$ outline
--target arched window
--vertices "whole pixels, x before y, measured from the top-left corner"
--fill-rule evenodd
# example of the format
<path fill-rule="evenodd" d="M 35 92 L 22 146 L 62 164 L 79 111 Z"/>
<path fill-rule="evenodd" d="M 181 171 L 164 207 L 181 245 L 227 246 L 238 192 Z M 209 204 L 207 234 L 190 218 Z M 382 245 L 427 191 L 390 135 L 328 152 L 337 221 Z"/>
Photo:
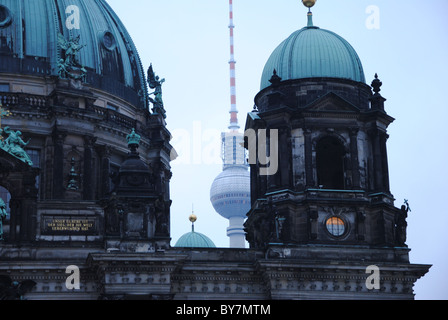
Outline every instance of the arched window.
<path fill-rule="evenodd" d="M 333 137 L 324 137 L 318 143 L 316 149 L 318 186 L 324 189 L 335 189 L 340 190 L 345 188 L 344 177 L 344 158 L 345 152 L 344 147 L 340 141 Z"/>

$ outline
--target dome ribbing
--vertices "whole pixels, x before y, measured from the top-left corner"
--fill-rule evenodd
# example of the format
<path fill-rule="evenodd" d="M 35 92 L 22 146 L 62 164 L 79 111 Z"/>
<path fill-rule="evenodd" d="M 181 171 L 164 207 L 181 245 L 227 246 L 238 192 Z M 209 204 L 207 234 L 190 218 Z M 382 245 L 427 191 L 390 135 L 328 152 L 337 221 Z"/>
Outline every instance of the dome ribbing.
<path fill-rule="evenodd" d="M 182 248 L 216 248 L 216 247 L 212 240 L 203 234 L 192 231 L 182 236 L 177 242 L 175 246 L 175 247 Z"/>
<path fill-rule="evenodd" d="M 344 39 L 333 32 L 315 27 L 310 22 L 308 26 L 297 31 L 292 34 L 277 47 L 271 55 L 266 64 L 263 73 L 261 83 L 261 91 L 271 85 L 270 80 L 275 69 L 282 81 L 311 78 L 338 78 L 351 80 L 365 83 L 365 77 L 362 64 L 356 52 L 350 44 Z"/>

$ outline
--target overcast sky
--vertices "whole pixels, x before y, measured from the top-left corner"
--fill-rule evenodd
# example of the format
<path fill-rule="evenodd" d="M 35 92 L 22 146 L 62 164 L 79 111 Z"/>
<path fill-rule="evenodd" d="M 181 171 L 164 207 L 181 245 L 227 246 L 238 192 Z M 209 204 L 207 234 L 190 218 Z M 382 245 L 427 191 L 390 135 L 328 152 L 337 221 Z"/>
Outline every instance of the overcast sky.
<path fill-rule="evenodd" d="M 383 83 L 382 94 L 387 100 L 386 111 L 397 120 L 389 128 L 390 138 L 388 144 L 391 189 L 398 207 L 408 198 L 412 209 L 408 222 L 408 244 L 411 249 L 411 263 L 434 264 L 430 271 L 415 287 L 417 299 L 448 299 L 448 282 L 445 276 L 448 272 L 448 210 L 445 201 L 448 197 L 448 143 L 446 90 L 446 79 L 448 72 L 448 19 L 448 0 L 431 0 L 423 6 L 420 0 L 319 0 L 313 9 L 315 25 L 335 32 L 352 44 L 362 60 L 368 84 L 372 81 L 376 71 Z M 228 0 L 108 0 L 127 28 L 137 47 L 146 70 L 152 62 L 156 74 L 166 79 L 163 89 L 168 127 L 174 136 L 173 142 L 181 156 L 172 163 L 174 176 L 171 185 L 172 204 L 171 215 L 173 246 L 181 235 L 192 230 L 188 218 L 193 206 L 198 219 L 194 229 L 209 236 L 218 247 L 228 247 L 226 232 L 228 221 L 216 214 L 209 200 L 210 185 L 221 170 L 219 133 L 227 129 L 230 109 Z M 292 33 L 306 25 L 306 9 L 299 0 L 234 0 L 237 89 L 237 101 L 240 124 L 244 130 L 247 113 L 253 109 L 255 95 L 259 92 L 263 67 L 273 50 Z M 190 139 L 190 148 L 185 148 L 186 137 Z"/>

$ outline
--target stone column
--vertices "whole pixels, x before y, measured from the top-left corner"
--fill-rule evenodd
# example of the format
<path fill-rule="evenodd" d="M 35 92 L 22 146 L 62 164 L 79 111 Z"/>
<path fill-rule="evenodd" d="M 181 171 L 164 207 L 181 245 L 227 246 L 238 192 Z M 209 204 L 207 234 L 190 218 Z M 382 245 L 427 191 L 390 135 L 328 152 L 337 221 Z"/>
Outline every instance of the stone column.
<path fill-rule="evenodd" d="M 281 188 L 286 189 L 292 189 L 293 172 L 292 171 L 292 159 L 291 136 L 291 128 L 287 126 L 279 128 L 279 142 L 278 140 L 279 148 L 278 146 L 279 154 L 278 153 L 279 160 L 278 171 L 280 183 Z M 271 153 L 271 158 L 273 156 Z"/>
<path fill-rule="evenodd" d="M 312 146 L 312 138 L 311 133 L 313 132 L 309 129 L 305 128 L 304 130 L 305 142 L 305 167 L 306 183 L 306 187 L 315 187 L 314 177 L 313 172 L 313 167 Z"/>
<path fill-rule="evenodd" d="M 358 136 L 359 128 L 350 128 L 349 133 L 350 131 L 350 151 L 351 155 L 352 171 L 352 180 L 353 178 L 352 184 L 354 189 L 359 189 L 360 187 L 360 168 L 359 164 L 358 143 Z"/>
<path fill-rule="evenodd" d="M 109 146 L 103 146 L 100 151 L 101 157 L 101 170 L 100 177 L 101 189 L 100 187 L 101 198 L 106 198 L 110 192 L 111 188 L 110 179 L 110 165 L 111 147 Z"/>
<path fill-rule="evenodd" d="M 390 193 L 390 183 L 388 165 L 387 145 L 387 141 L 389 137 L 389 135 L 388 134 L 384 132 L 380 132 L 379 136 L 379 140 L 381 155 L 381 160 L 383 173 L 382 178 L 383 190 L 387 192 L 388 193 Z"/>
<path fill-rule="evenodd" d="M 83 189 L 83 200 L 94 200 L 93 181 L 94 177 L 93 176 L 93 147 L 95 143 L 96 138 L 89 136 L 84 136 L 84 166 Z"/>
<path fill-rule="evenodd" d="M 21 214 L 20 209 L 20 201 L 15 199 L 14 197 L 11 197 L 9 204 L 11 214 L 10 217 L 10 227 L 9 238 L 10 242 L 14 242 L 20 240 L 20 236 L 17 236 L 17 226 L 20 219 Z"/>
<path fill-rule="evenodd" d="M 63 149 L 64 145 L 64 141 L 66 137 L 66 133 L 59 130 L 56 127 L 53 133 L 53 143 L 54 147 L 53 162 L 53 182 L 52 199 L 64 199 L 64 192 L 65 188 L 64 183 L 64 151 Z"/>
<path fill-rule="evenodd" d="M 377 127 L 371 130 L 369 135 L 371 140 L 373 153 L 373 164 L 374 174 L 373 172 L 374 180 L 374 187 L 375 191 L 389 192 L 389 179 L 388 168 L 387 151 L 386 144 L 388 137 L 387 133 L 380 131 Z"/>

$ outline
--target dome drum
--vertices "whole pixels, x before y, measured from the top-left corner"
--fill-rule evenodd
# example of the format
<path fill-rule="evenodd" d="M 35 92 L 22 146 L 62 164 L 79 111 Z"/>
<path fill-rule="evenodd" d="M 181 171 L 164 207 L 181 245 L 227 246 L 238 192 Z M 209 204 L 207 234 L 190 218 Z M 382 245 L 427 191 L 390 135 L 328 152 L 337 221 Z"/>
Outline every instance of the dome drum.
<path fill-rule="evenodd" d="M 320 77 L 322 78 L 310 78 L 286 80 L 281 82 L 281 86 L 270 86 L 259 92 L 255 98 L 255 103 L 259 111 L 263 112 L 267 111 L 277 104 L 294 108 L 303 108 L 323 97 L 327 93 L 332 92 L 352 104 L 363 110 L 367 110 L 370 108 L 369 99 L 372 95 L 371 87 L 364 83 L 346 79 L 330 78 Z M 272 103 L 273 98 L 278 100 L 277 103 Z"/>

